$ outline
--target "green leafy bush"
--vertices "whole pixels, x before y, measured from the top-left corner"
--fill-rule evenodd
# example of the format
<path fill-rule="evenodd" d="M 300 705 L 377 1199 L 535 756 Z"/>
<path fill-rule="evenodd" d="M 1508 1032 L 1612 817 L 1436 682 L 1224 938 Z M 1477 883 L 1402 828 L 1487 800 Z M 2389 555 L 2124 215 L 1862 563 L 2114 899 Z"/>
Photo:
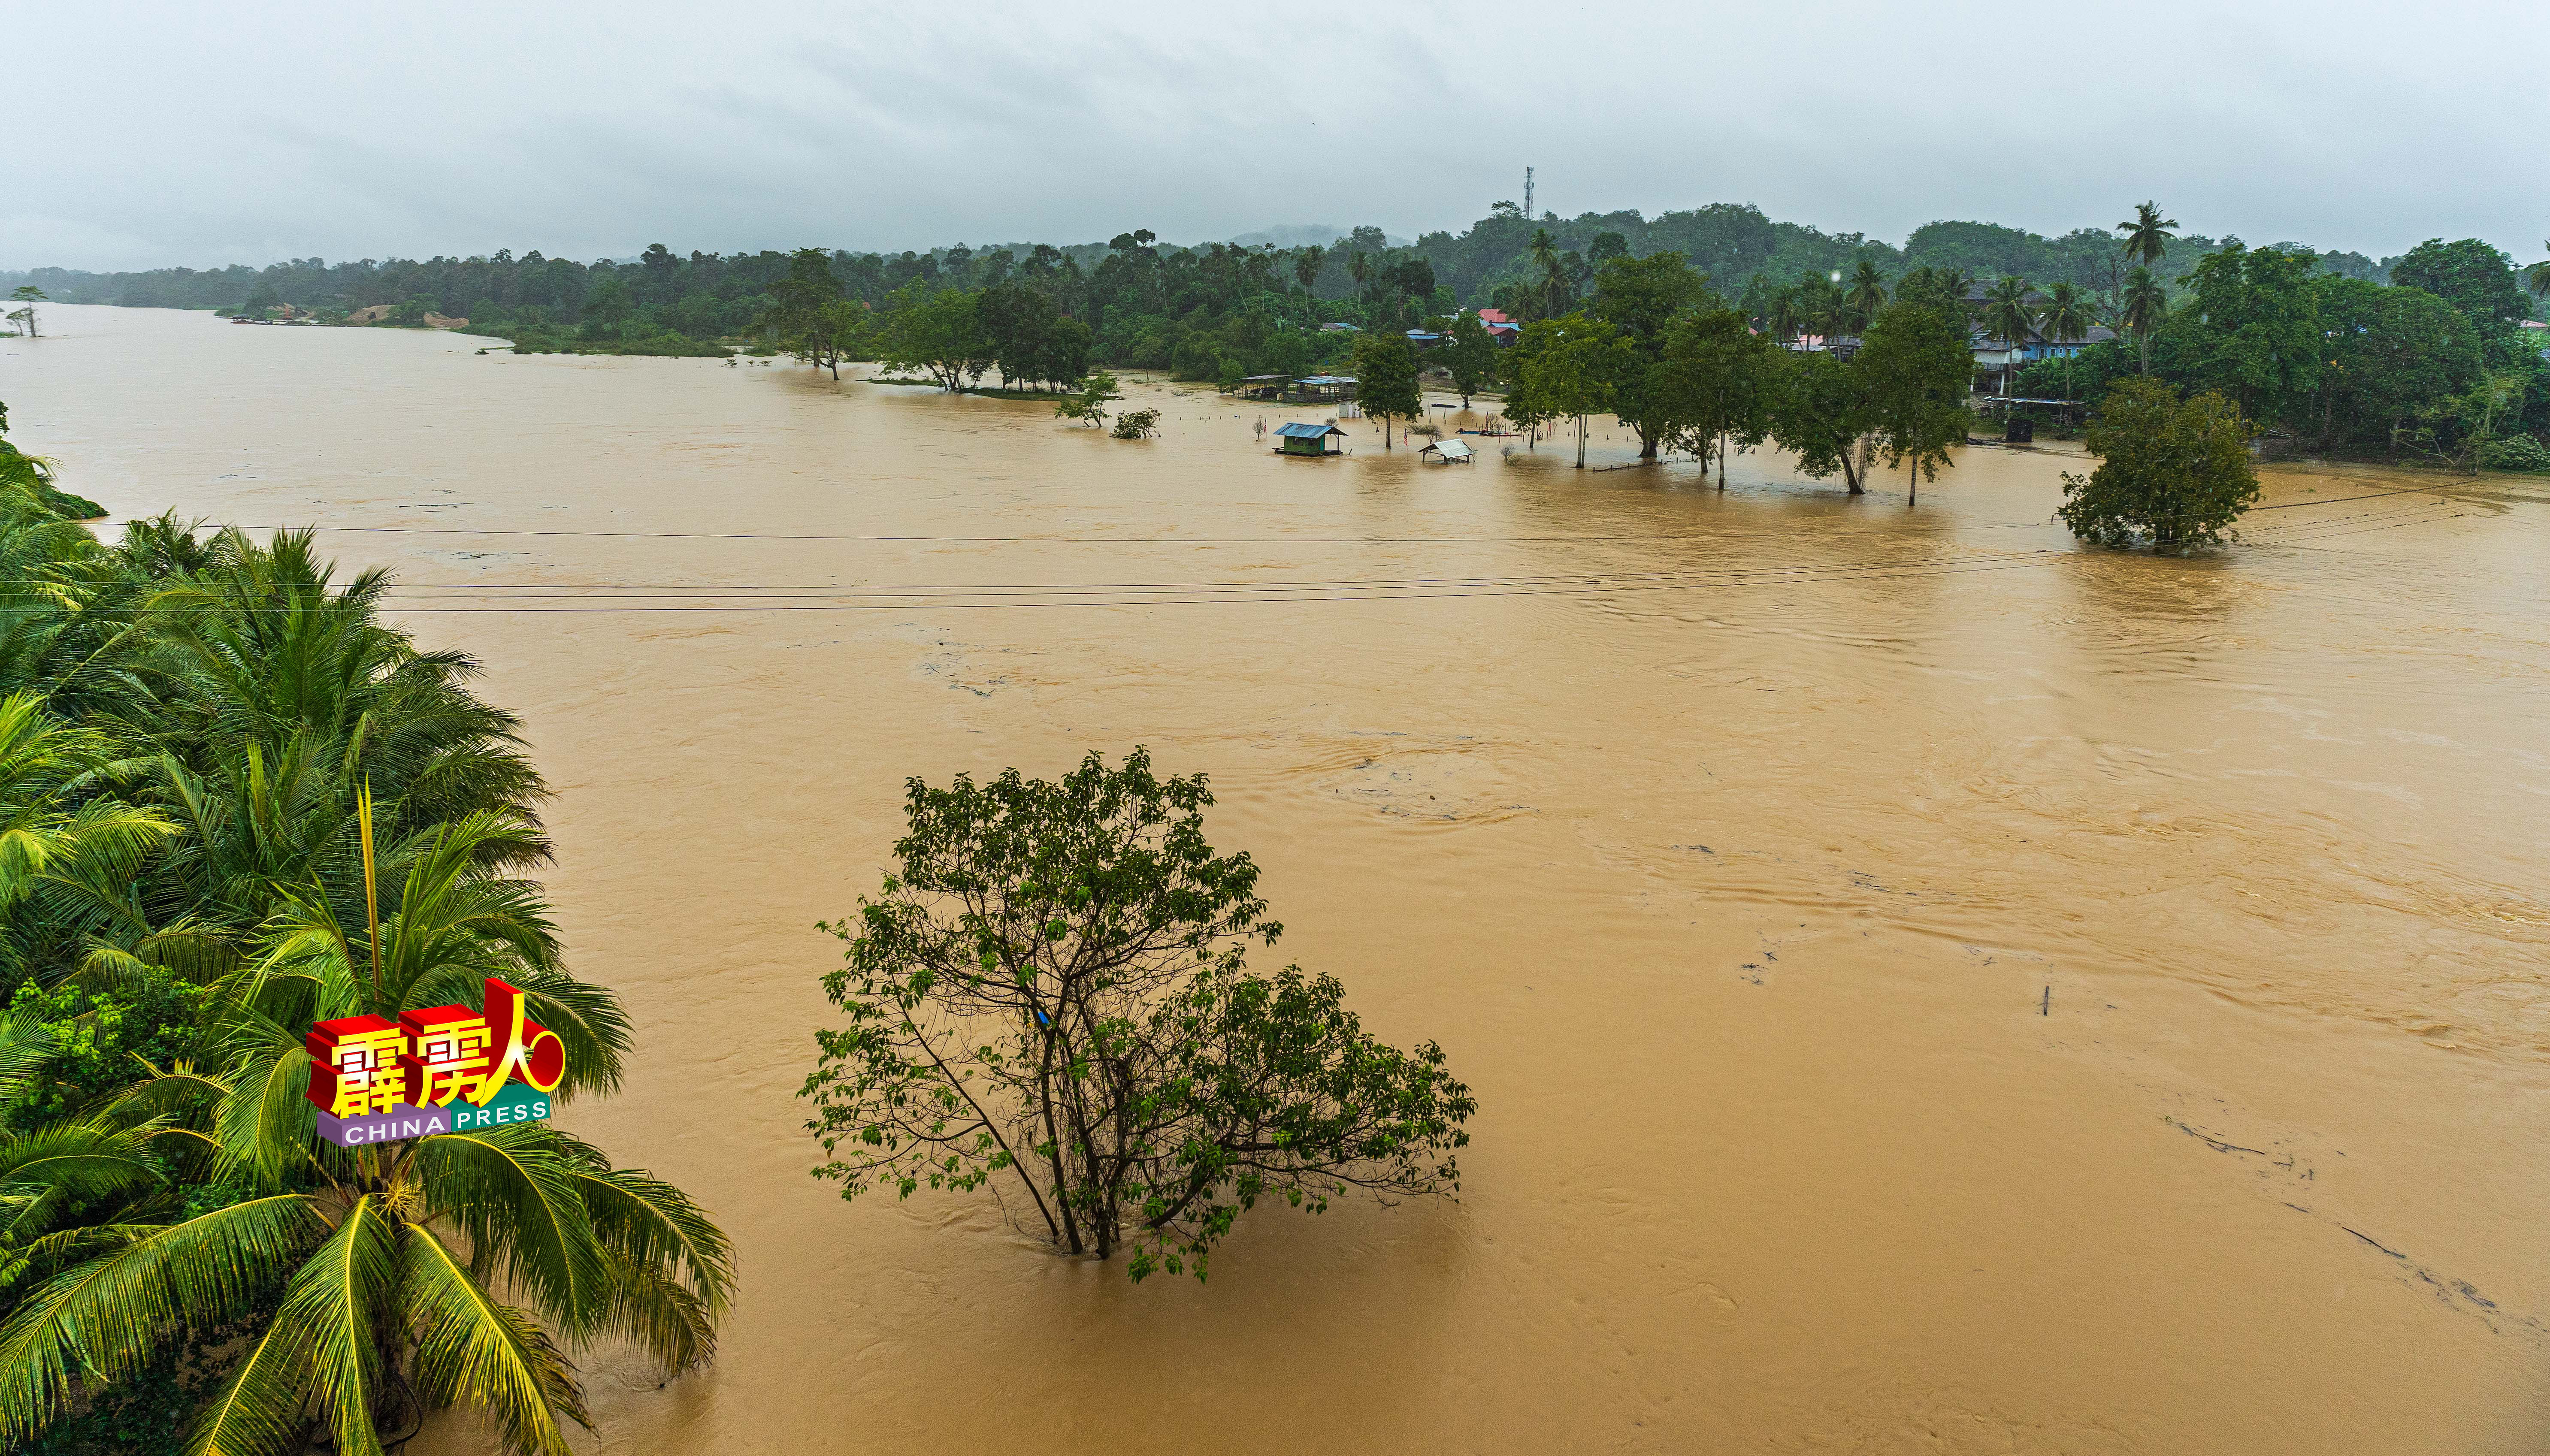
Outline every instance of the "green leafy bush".
<path fill-rule="evenodd" d="M 2063 476 L 2065 502 L 2056 514 L 2081 539 L 2115 548 L 2146 539 L 2157 547 L 2172 549 L 2220 544 L 2233 523 L 2258 497 L 2258 483 L 2247 445 L 2253 429 L 2226 398 L 2210 391 L 2182 402 L 2168 385 L 2142 377 L 2117 381 L 2085 436 L 2089 449 L 2103 461 L 2088 477 L 2068 472 Z"/>

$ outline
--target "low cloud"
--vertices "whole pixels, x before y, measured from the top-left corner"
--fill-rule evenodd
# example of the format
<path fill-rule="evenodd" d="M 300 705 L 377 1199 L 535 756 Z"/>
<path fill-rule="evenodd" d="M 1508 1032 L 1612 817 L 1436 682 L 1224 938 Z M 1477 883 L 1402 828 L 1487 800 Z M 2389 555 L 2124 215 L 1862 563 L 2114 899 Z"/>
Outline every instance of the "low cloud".
<path fill-rule="evenodd" d="M 388 14 L 359 6 L 59 6 L 12 19 L 12 184 L 0 203 L 0 266 L 129 267 L 539 248 L 580 258 L 629 254 L 650 242 L 720 250 L 804 243 L 897 249 L 965 241 L 1096 240 L 1134 226 L 1193 241 L 1300 222 L 1378 223 L 1396 236 L 1466 224 L 1539 168 L 1541 206 L 1567 214 L 1751 200 L 1776 217 L 1895 239 L 1934 218 L 1978 218 L 2050 232 L 2109 223 L 2153 196 L 2194 231 L 2394 253 L 2428 236 L 2483 236 L 2523 255 L 2545 232 L 2535 64 L 2550 38 L 2543 8 L 2444 2 L 2403 14 L 2360 4 L 2158 4 L 2038 11 L 2017 27 L 2001 7 L 1832 0 L 1789 6 L 1293 6 L 1253 11 L 1130 0 L 1105 7 L 827 7 L 731 17 L 647 2 L 522 9 L 469 2 Z"/>

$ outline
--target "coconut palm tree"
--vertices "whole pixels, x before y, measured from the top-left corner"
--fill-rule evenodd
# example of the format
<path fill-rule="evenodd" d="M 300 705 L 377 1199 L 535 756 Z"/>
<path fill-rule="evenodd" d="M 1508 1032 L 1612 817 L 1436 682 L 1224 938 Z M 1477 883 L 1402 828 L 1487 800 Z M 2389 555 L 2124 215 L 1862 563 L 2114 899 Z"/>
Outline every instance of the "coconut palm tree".
<path fill-rule="evenodd" d="M 0 1016 L 0 1308 L 7 1307 L 30 1278 L 45 1275 L 106 1244 L 105 1228 L 151 1215 L 151 1200 L 164 1197 L 169 1184 L 147 1144 L 162 1129 L 106 1116 L 75 1116 L 29 1127 L 13 1125 L 60 1049 L 61 1036 L 30 1008 Z"/>
<path fill-rule="evenodd" d="M 1955 300 L 1960 309 L 1969 309 L 1966 300 L 1976 286 L 1976 276 L 1969 270 L 1951 264 L 1937 268 L 1938 289 L 1946 296 Z"/>
<path fill-rule="evenodd" d="M 2167 244 L 2174 240 L 2173 230 L 2179 226 L 2176 220 L 2163 220 L 2154 202 L 2137 203 L 2135 219 L 2114 225 L 2114 230 L 2125 235 L 2121 249 L 2126 256 L 2145 266 L 2157 263 L 2165 253 Z"/>
<path fill-rule="evenodd" d="M 2085 339 L 2093 324 L 2089 303 L 2074 284 L 2067 281 L 2059 281 L 2050 285 L 2046 292 L 2046 304 L 2037 319 L 2036 326 L 2042 337 L 2059 346 L 2070 347 Z M 2070 392 L 2071 355 L 2066 353 L 2066 394 Z"/>
<path fill-rule="evenodd" d="M 63 725 L 48 714 L 41 694 L 25 690 L 0 700 L 0 969 L 13 984 L 33 968 L 52 963 L 58 937 L 45 916 L 21 917 L 10 912 L 49 888 L 94 876 L 127 883 L 138 875 L 144 859 L 177 830 L 168 820 L 99 791 L 131 766 L 116 763 L 108 740 L 90 729 Z"/>
<path fill-rule="evenodd" d="M 1294 261 L 1295 274 L 1303 290 L 1305 302 L 1309 303 L 1327 254 L 1326 248 L 1313 243 L 1297 250 Z"/>
<path fill-rule="evenodd" d="M 1767 321 L 1770 333 L 1775 340 L 1785 345 L 1796 340 L 1803 326 L 1805 315 L 1797 287 L 1780 289 L 1773 299 Z"/>
<path fill-rule="evenodd" d="M 708 1359 L 733 1282 L 730 1245 L 701 1210 L 677 1190 L 542 1123 L 521 1123 L 343 1150 L 316 1139 L 304 1088 L 311 1060 L 295 1028 L 312 1020 L 367 1013 L 386 1016 L 457 1000 L 467 982 L 493 975 L 521 987 L 567 1049 L 559 1096 L 615 1086 L 628 1029 L 614 999 L 557 968 L 554 936 L 533 889 L 485 867 L 509 856 L 486 841 L 527 834 L 521 822 L 481 814 L 411 842 L 396 912 L 348 928 L 321 893 L 289 894 L 261 938 L 263 953 L 212 988 L 223 1039 L 220 1069 L 173 1068 L 134 1089 L 121 1108 L 185 1125 L 209 1145 L 226 1180 L 248 1191 L 239 1202 L 188 1218 L 102 1230 L 107 1249 L 45 1280 L 0 1330 L 0 1439 L 21 1443 L 60 1413 L 85 1384 L 118 1382 L 190 1333 L 246 1323 L 246 1345 L 190 1432 L 190 1450 L 256 1456 L 300 1451 L 322 1426 L 341 1452 L 380 1452 L 382 1432 L 434 1407 L 468 1404 L 492 1420 L 510 1451 L 566 1453 L 560 1421 L 585 1419 L 569 1349 L 605 1337 L 635 1341 L 676 1373 Z"/>
<path fill-rule="evenodd" d="M 1373 264 L 1369 255 L 1359 250 L 1349 252 L 1347 269 L 1358 290 L 1358 302 L 1369 305 L 1369 284 L 1374 272 Z"/>
<path fill-rule="evenodd" d="M 2525 271 L 2526 286 L 2535 293 L 2550 295 L 2550 257 L 2531 266 Z M 2550 241 L 2545 241 L 2545 249 L 2550 249 Z"/>
<path fill-rule="evenodd" d="M 2150 368 L 2150 339 L 2152 332 L 2167 316 L 2169 303 L 2165 288 L 2147 266 L 2138 266 L 2128 276 L 2123 289 L 2120 321 L 2134 334 L 2139 359 L 2139 372 L 2148 375 Z"/>
<path fill-rule="evenodd" d="M 2002 377 L 2003 392 L 2006 396 L 2016 352 L 2027 343 L 2037 325 L 2037 315 L 2029 303 L 2030 287 L 2023 278 L 2007 274 L 1997 282 L 1986 297 L 1981 322 L 1989 333 L 2003 341 L 2008 349 Z"/>
<path fill-rule="evenodd" d="M 1545 229 L 1536 229 L 1529 246 L 1529 254 L 1540 275 L 1533 287 L 1536 295 L 1535 302 L 1543 319 L 1557 318 L 1564 312 L 1572 291 L 1568 273 L 1566 255 L 1557 247 L 1555 238 Z"/>
<path fill-rule="evenodd" d="M 1873 260 L 1864 256 L 1858 260 L 1844 295 L 1854 329 L 1864 331 L 1887 301 L 1887 293 L 1882 276 Z"/>

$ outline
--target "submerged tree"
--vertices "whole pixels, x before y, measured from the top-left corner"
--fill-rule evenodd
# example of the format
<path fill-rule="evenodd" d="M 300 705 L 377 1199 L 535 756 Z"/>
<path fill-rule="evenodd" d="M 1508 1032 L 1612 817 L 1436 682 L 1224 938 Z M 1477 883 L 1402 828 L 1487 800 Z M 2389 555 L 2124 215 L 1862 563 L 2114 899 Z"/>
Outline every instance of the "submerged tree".
<path fill-rule="evenodd" d="M 909 781 L 909 832 L 896 844 L 897 867 L 855 920 L 823 927 L 847 942 L 846 964 L 824 981 L 849 1024 L 817 1033 L 822 1055 L 803 1092 L 817 1110 L 809 1124 L 832 1160 L 815 1171 L 853 1198 L 877 1189 L 973 1191 L 996 1183 L 1024 1194 L 1023 1218 L 1062 1249 L 1103 1259 L 1129 1248 L 1133 1280 L 1162 1269 L 1205 1277 L 1212 1248 L 1261 1197 L 1321 1212 L 1331 1198 L 1362 1189 L 1385 1197 L 1458 1192 L 1455 1156 L 1476 1104 L 1432 1042 L 1404 1053 L 1364 1033 L 1334 978 L 1247 972 L 1245 946 L 1277 939 L 1247 855 L 1216 855 L 1204 837 L 1202 813 L 1213 801 L 1202 776 L 1158 778 L 1139 747 L 1117 769 L 1093 754 L 1058 783 L 1007 773 L 985 785 L 961 775 L 944 790 Z"/>
<path fill-rule="evenodd" d="M 1632 349 L 1612 324 L 1579 313 L 1528 324 L 1515 349 L 1506 412 L 1514 422 L 1530 428 L 1565 420 L 1572 423 L 1576 437 L 1576 467 L 1584 469 L 1591 417 L 1613 409 L 1621 381 L 1637 363 Z"/>
<path fill-rule="evenodd" d="M 1440 352 L 1440 361 L 1448 373 L 1454 390 L 1460 395 L 1465 412 L 1475 394 L 1497 381 L 1504 350 L 1475 313 L 1465 311 L 1453 320 Z"/>
<path fill-rule="evenodd" d="M 1929 308 L 1900 304 L 1881 312 L 1849 366 L 1860 376 L 1873 447 L 1884 450 L 1889 465 L 1902 464 L 1908 469 L 1909 505 L 1917 503 L 1918 484 L 1924 478 L 1935 480 L 1940 468 L 1952 463 L 1948 451 L 1965 439 L 1972 367 L 1966 331 Z"/>
<path fill-rule="evenodd" d="M 1390 446 L 1392 422 L 1396 419 L 1413 419 L 1423 411 L 1419 366 L 1413 343 L 1400 333 L 1368 333 L 1358 336 L 1353 351 L 1358 403 L 1366 414 L 1379 417 L 1384 424 L 1386 448 Z"/>
<path fill-rule="evenodd" d="M 1102 429 L 1108 423 L 1109 407 L 1121 398 L 1118 376 L 1110 372 L 1100 371 L 1087 377 L 1079 390 L 1067 395 L 1055 405 L 1055 416 Z"/>
<path fill-rule="evenodd" d="M 1677 425 L 1669 442 L 1698 456 L 1706 472 L 1715 462 L 1720 491 L 1725 487 L 1725 457 L 1728 444 L 1744 449 L 1760 443 L 1769 432 L 1772 396 L 1778 384 L 1782 351 L 1767 338 L 1748 329 L 1743 313 L 1733 309 L 1708 310 L 1677 321 L 1665 347 L 1654 388 L 1671 399 L 1670 411 Z"/>
<path fill-rule="evenodd" d="M 35 303 L 49 301 L 47 294 L 33 284 L 23 284 L 15 287 L 9 300 L 21 306 L 7 314 L 8 321 L 20 325 L 26 338 L 39 338 L 38 319 Z"/>
<path fill-rule="evenodd" d="M 1788 353 L 1780 365 L 1770 392 L 1767 424 L 1771 440 L 1798 457 L 1798 469 L 1818 480 L 1840 471 L 1851 496 L 1863 495 L 1865 462 L 1862 444 L 1874 425 L 1863 374 L 1825 350 Z"/>
<path fill-rule="evenodd" d="M 2139 377 L 2120 380 L 2109 391 L 2099 417 L 2086 432 L 2086 443 L 2102 462 L 2090 476 L 2063 475 L 2065 501 L 2056 514 L 2077 536 L 2102 546 L 2122 547 L 2143 539 L 2164 550 L 2220 544 L 2239 516 L 2258 498 L 2258 483 L 2247 447 L 2253 430 L 2231 400 L 2210 391 L 2183 401 L 2165 383 Z"/>
<path fill-rule="evenodd" d="M 926 281 L 917 280 L 892 294 L 879 339 L 880 359 L 889 367 L 924 370 L 949 392 L 962 391 L 978 381 L 994 362 L 992 345 L 979 314 L 976 295 L 957 289 L 932 290 Z"/>

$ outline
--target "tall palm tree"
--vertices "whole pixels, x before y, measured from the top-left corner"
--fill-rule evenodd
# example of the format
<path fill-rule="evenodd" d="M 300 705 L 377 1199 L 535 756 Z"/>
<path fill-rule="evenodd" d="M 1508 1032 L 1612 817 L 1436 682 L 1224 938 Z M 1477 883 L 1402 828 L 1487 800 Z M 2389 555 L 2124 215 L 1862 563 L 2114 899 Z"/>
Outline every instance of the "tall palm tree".
<path fill-rule="evenodd" d="M 1858 261 L 1847 288 L 1845 298 L 1855 328 L 1864 331 L 1874 319 L 1887 300 L 1887 293 L 1882 276 L 1873 260 L 1863 255 Z"/>
<path fill-rule="evenodd" d="M 1798 289 L 1793 287 L 1781 289 L 1773 298 L 1767 322 L 1771 334 L 1775 340 L 1785 345 L 1795 340 L 1801 331 L 1805 316 Z"/>
<path fill-rule="evenodd" d="M 2169 302 L 2165 288 L 2147 266 L 2138 266 L 2128 277 L 2124 286 L 2119 318 L 2135 337 L 2141 373 L 2148 375 L 2150 367 L 2150 339 L 2153 331 L 2168 314 Z"/>
<path fill-rule="evenodd" d="M 1369 306 L 1369 284 L 1374 271 L 1370 256 L 1359 250 L 1349 252 L 1347 269 L 1358 290 L 1358 302 Z"/>
<path fill-rule="evenodd" d="M 2068 348 L 2085 339 L 2093 325 L 2089 303 L 2073 283 L 2058 280 L 2047 288 L 2045 305 L 2036 322 L 2036 326 L 2042 336 L 2057 345 Z M 2071 356 L 2067 351 L 2065 372 L 2067 396 L 2070 392 Z"/>
<path fill-rule="evenodd" d="M 165 644 L 170 682 L 154 694 L 152 735 L 196 745 L 187 765 L 201 774 L 245 771 L 248 746 L 260 747 L 269 765 L 282 762 L 295 736 L 309 738 L 311 754 L 333 784 L 340 826 L 350 825 L 354 783 L 367 780 L 387 810 L 385 821 L 397 834 L 482 810 L 502 810 L 534 822 L 545 792 L 525 751 L 516 717 L 475 700 L 466 688 L 479 669 L 461 652 L 425 652 L 379 620 L 389 582 L 383 572 L 366 572 L 339 589 L 306 533 L 279 533 L 264 546 L 230 532 L 222 566 L 172 582 L 149 602 L 153 625 Z M 526 864 L 546 858 L 546 843 L 533 840 L 520 848 Z"/>
<path fill-rule="evenodd" d="M 2157 263 L 2165 253 L 2167 244 L 2174 240 L 2173 230 L 2179 226 L 2176 220 L 2163 220 L 2154 202 L 2147 201 L 2136 205 L 2135 219 L 2114 225 L 2114 230 L 2125 235 L 2121 249 L 2125 255 L 2145 266 Z"/>
<path fill-rule="evenodd" d="M 1944 295 L 1955 300 L 1959 309 L 1970 309 L 1966 301 L 1975 288 L 1978 279 L 1971 271 L 1955 265 L 1944 265 L 1936 270 L 1937 286 Z"/>
<path fill-rule="evenodd" d="M 1543 318 L 1556 318 L 1564 313 L 1574 293 L 1568 265 L 1573 254 L 1561 252 L 1548 229 L 1536 229 L 1527 251 L 1540 276 L 1533 285 L 1536 306 Z"/>
<path fill-rule="evenodd" d="M 1294 262 L 1294 272 L 1303 290 L 1306 305 L 1311 299 L 1318 279 L 1327 255 L 1326 247 L 1313 243 L 1298 250 Z"/>
<path fill-rule="evenodd" d="M 106 1251 L 45 1280 L 0 1331 L 0 1440 L 23 1442 L 65 1408 L 85 1382 L 115 1383 L 187 1334 L 247 1322 L 246 1345 L 190 1432 L 190 1450 L 255 1456 L 304 1450 L 311 1426 L 324 1426 L 341 1452 L 380 1452 L 380 1432 L 425 1409 L 465 1403 L 492 1418 L 510 1451 L 565 1454 L 561 1420 L 584 1421 L 582 1395 L 566 1352 L 601 1337 L 634 1340 L 675 1372 L 708 1359 L 734 1279 L 728 1241 L 685 1195 L 543 1123 L 520 1123 L 343 1150 L 317 1140 L 304 1097 L 310 1056 L 293 1028 L 315 1019 L 367 1013 L 387 1016 L 452 1001 L 467 980 L 493 975 L 521 985 L 567 1047 L 561 1096 L 615 1085 L 628 1029 L 613 999 L 556 969 L 554 937 L 531 888 L 489 872 L 486 840 L 524 834 L 521 824 L 485 814 L 412 843 L 397 911 L 357 929 L 340 923 L 323 895 L 291 895 L 263 934 L 264 953 L 212 988 L 225 1052 L 219 1071 L 174 1068 L 135 1089 L 123 1106 L 194 1127 L 245 1199 L 190 1218 L 105 1229 Z"/>
<path fill-rule="evenodd" d="M 1986 296 L 1981 322 L 1990 335 L 2002 340 L 2006 346 L 2005 366 L 2002 372 L 2002 392 L 2007 395 L 2017 352 L 2028 342 L 2035 330 L 2038 318 L 2029 303 L 2030 288 L 2024 278 L 2005 274 Z"/>
<path fill-rule="evenodd" d="M 2525 274 L 2526 286 L 2535 293 L 2550 295 L 2550 257 L 2529 267 Z M 2545 241 L 2545 249 L 2550 249 L 2550 241 Z"/>

